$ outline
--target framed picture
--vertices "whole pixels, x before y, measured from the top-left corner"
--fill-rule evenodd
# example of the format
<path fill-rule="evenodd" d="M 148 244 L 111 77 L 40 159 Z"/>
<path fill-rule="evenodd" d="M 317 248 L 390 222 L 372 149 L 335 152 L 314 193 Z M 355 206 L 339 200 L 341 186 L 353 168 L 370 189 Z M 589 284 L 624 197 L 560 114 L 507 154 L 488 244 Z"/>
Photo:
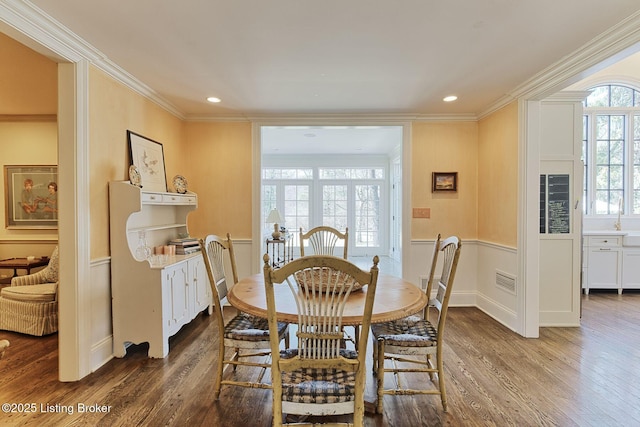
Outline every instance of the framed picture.
<path fill-rule="evenodd" d="M 12 165 L 4 165 L 5 193 L 5 226 L 9 229 L 56 229 L 58 225 L 58 206 L 57 202 L 58 180 L 58 166 Z"/>
<path fill-rule="evenodd" d="M 127 137 L 129 145 L 131 164 L 135 165 L 140 175 L 140 183 L 144 190 L 151 191 L 167 192 L 166 173 L 165 168 L 163 148 L 162 144 L 143 136 L 127 130 Z"/>
<path fill-rule="evenodd" d="M 440 192 L 442 191 L 453 192 L 457 191 L 457 172 L 432 172 L 432 192 Z"/>

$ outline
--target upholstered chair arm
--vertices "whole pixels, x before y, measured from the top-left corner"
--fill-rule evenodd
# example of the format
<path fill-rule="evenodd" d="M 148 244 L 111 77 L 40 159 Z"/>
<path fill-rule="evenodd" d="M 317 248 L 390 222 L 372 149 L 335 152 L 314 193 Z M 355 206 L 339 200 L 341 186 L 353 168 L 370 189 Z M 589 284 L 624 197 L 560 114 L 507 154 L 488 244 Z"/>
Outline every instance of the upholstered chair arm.
<path fill-rule="evenodd" d="M 40 284 L 49 282 L 48 277 L 45 273 L 45 270 L 42 270 L 35 273 L 27 275 L 13 277 L 11 282 L 11 286 L 20 286 Z"/>

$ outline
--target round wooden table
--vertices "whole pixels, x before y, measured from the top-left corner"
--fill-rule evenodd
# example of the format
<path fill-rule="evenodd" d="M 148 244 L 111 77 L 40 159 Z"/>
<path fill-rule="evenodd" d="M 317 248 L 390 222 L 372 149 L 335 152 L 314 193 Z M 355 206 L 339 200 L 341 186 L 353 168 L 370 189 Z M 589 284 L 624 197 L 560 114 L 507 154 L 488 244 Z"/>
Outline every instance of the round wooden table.
<path fill-rule="evenodd" d="M 379 323 L 399 319 L 416 313 L 423 309 L 428 303 L 427 295 L 417 286 L 398 277 L 380 275 L 378 278 L 371 323 Z M 229 291 L 227 296 L 228 302 L 238 310 L 260 317 L 267 318 L 267 308 L 263 273 L 241 279 Z M 290 290 L 284 282 L 274 286 L 278 321 L 297 324 L 298 316 L 294 300 Z M 367 287 L 354 292 L 350 295 L 342 320 L 344 325 L 357 325 L 362 323 L 361 313 L 364 305 Z"/>

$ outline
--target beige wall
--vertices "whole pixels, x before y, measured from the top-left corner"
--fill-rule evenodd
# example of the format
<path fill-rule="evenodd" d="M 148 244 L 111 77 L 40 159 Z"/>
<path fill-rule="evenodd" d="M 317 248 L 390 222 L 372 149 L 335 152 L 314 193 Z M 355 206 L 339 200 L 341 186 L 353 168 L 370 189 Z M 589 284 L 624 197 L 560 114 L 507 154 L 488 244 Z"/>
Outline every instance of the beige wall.
<path fill-rule="evenodd" d="M 90 156 L 90 175 L 91 259 L 109 256 L 109 213 L 108 182 L 112 180 L 128 180 L 129 152 L 126 130 L 131 130 L 163 144 L 167 179 L 169 183 L 174 175 L 187 172 L 185 149 L 184 125 L 181 120 L 147 99 L 93 67 L 90 71 L 89 86 Z"/>
<path fill-rule="evenodd" d="M 411 239 L 434 239 L 439 232 L 444 236 L 455 234 L 464 239 L 477 239 L 477 143 L 478 127 L 476 122 L 414 122 L 412 126 L 412 151 L 411 156 L 412 166 L 412 187 L 411 204 L 412 208 L 430 208 L 431 219 L 413 218 L 411 225 Z M 431 192 L 432 172 L 458 172 L 458 191 L 450 193 L 435 193 Z"/>
<path fill-rule="evenodd" d="M 478 150 L 478 239 L 515 248 L 517 243 L 518 145 L 518 109 L 517 102 L 513 102 L 498 111 L 479 121 Z"/>
<path fill-rule="evenodd" d="M 57 239 L 57 230 L 19 229 L 6 229 L 4 165 L 58 165 L 57 125 L 55 116 L 57 108 L 57 64 L 3 34 L 0 34 L 0 50 L 4 59 L 0 67 L 0 161 L 2 165 L 0 192 L 0 258 L 17 257 L 30 254 L 41 255 L 49 255 Z M 4 269 L 0 274 L 8 273 Z"/>
<path fill-rule="evenodd" d="M 195 236 L 203 236 L 210 233 L 222 235 L 230 233 L 233 239 L 250 239 L 252 235 L 252 135 L 250 122 L 190 122 L 186 124 L 188 170 L 183 171 L 190 189 L 198 194 L 199 202 L 198 210 L 189 216 L 189 232 Z"/>
<path fill-rule="evenodd" d="M 45 114 L 49 115 L 56 114 L 57 108 L 57 64 L 45 57 L 10 38 L 0 32 L 0 50 L 3 60 L 0 66 L 0 115 L 34 115 Z"/>

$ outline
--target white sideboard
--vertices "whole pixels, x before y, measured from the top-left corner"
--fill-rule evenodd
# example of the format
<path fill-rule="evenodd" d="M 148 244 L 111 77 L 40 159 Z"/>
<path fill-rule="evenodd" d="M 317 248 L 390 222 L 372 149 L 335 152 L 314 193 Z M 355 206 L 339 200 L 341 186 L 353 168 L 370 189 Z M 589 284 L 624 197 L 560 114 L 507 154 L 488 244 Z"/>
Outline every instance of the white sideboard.
<path fill-rule="evenodd" d="M 623 231 L 594 231 L 584 233 L 583 252 L 583 290 L 587 295 L 590 289 L 616 289 L 620 295 L 624 289 L 640 289 L 640 247 L 624 245 L 628 233 Z"/>
<path fill-rule="evenodd" d="M 109 184 L 110 210 L 111 277 L 114 357 L 125 357 L 127 344 L 149 343 L 148 356 L 154 358 L 165 358 L 169 351 L 169 338 L 204 310 L 211 312 L 211 300 L 209 284 L 201 253 L 167 256 L 165 260 L 155 256 L 145 259 L 136 252 L 143 235 L 149 248 L 168 244 L 170 240 L 187 235 L 187 215 L 197 208 L 197 196 L 193 193 L 182 194 L 158 192 L 148 192 L 125 181 L 116 181 Z"/>

